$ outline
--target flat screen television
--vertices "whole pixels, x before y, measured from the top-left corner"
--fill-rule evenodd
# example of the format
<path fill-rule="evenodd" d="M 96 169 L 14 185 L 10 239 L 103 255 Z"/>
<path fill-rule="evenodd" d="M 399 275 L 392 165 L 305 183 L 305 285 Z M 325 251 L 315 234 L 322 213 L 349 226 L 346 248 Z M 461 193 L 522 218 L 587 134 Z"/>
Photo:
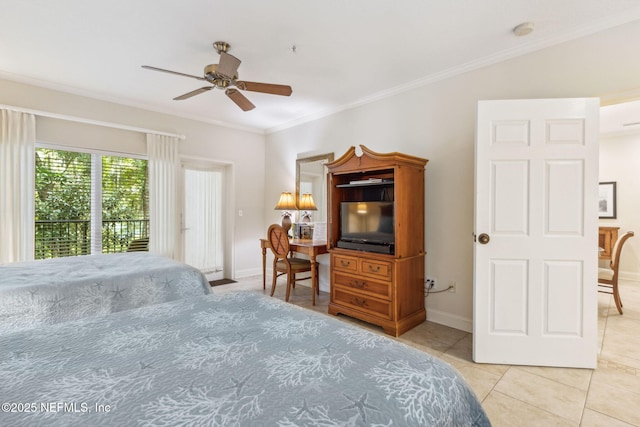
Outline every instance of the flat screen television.
<path fill-rule="evenodd" d="M 394 203 L 390 201 L 371 201 L 369 202 L 342 202 L 340 206 L 340 236 L 338 247 L 354 249 L 360 249 L 366 251 L 389 253 L 393 253 L 393 247 L 395 242 L 394 225 Z"/>

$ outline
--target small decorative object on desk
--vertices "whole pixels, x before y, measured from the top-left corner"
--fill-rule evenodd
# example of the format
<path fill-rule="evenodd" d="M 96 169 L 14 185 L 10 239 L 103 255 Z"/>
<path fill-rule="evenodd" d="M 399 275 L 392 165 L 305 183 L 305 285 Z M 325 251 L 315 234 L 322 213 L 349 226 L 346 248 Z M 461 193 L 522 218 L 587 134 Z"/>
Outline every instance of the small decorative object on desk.
<path fill-rule="evenodd" d="M 302 239 L 312 239 L 313 237 L 314 232 L 313 225 L 311 224 L 301 223 L 303 224 L 299 224 L 299 238 Z"/>
<path fill-rule="evenodd" d="M 312 238 L 314 242 L 325 242 L 327 239 L 327 223 L 325 222 L 315 222 L 314 225 L 313 232 L 313 236 Z"/>

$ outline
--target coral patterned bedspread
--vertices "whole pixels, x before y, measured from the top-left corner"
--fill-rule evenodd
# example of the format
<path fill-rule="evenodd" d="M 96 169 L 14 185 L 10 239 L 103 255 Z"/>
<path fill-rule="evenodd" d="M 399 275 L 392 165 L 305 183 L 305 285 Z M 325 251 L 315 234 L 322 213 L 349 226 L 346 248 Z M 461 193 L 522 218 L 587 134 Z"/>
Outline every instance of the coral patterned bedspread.
<path fill-rule="evenodd" d="M 0 266 L 0 334 L 120 311 L 163 302 L 210 293 L 210 287 L 204 275 L 198 270 L 185 264 L 163 257 L 144 252 L 124 253 L 82 256 L 14 263 Z"/>
<path fill-rule="evenodd" d="M 486 426 L 490 424 L 478 400 L 460 375 L 449 365 L 436 358 L 388 338 L 319 313 L 309 311 L 263 295 L 259 290 L 188 298 L 102 316 L 61 323 L 0 336 L 0 401 L 13 404 L 0 414 L 0 424 L 15 426 L 45 425 L 49 426 L 126 425 L 149 426 L 204 425 L 235 426 Z"/>

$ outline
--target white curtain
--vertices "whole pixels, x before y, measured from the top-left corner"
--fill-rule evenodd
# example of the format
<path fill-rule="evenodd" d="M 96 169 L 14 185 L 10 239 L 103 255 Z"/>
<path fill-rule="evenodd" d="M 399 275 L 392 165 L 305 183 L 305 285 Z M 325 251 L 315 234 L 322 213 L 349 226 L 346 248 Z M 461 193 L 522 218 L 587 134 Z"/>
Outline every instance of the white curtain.
<path fill-rule="evenodd" d="M 206 170 L 198 170 L 185 168 L 184 173 L 185 204 L 184 215 L 185 236 L 184 261 L 206 273 L 213 272 L 223 271 L 222 200 L 222 185 L 223 175 L 222 171 Z"/>
<path fill-rule="evenodd" d="M 177 246 L 179 242 L 178 199 L 178 177 L 179 169 L 178 138 L 163 135 L 147 134 L 148 167 L 149 179 L 149 214 L 150 218 L 149 243 L 149 251 L 170 258 L 177 258 L 178 254 Z"/>
<path fill-rule="evenodd" d="M 0 264 L 34 259 L 34 234 L 35 212 L 34 204 L 35 192 L 35 115 L 2 109 L 0 120 Z"/>

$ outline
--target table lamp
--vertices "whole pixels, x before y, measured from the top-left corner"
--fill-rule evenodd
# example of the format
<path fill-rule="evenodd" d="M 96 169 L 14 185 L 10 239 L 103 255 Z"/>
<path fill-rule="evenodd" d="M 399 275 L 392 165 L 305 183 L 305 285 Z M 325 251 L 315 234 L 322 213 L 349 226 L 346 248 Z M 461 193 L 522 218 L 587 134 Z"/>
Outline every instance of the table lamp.
<path fill-rule="evenodd" d="M 277 204 L 274 209 L 283 211 L 282 216 L 282 222 L 281 224 L 287 234 L 291 226 L 292 223 L 291 218 L 291 211 L 299 209 L 298 208 L 295 203 L 293 195 L 289 192 L 282 192 L 279 200 Z"/>
<path fill-rule="evenodd" d="M 308 211 L 318 210 L 315 204 L 311 194 L 306 193 L 301 196 L 299 204 L 298 209 L 303 211 L 302 216 L 301 222 L 311 222 L 311 213 Z"/>

